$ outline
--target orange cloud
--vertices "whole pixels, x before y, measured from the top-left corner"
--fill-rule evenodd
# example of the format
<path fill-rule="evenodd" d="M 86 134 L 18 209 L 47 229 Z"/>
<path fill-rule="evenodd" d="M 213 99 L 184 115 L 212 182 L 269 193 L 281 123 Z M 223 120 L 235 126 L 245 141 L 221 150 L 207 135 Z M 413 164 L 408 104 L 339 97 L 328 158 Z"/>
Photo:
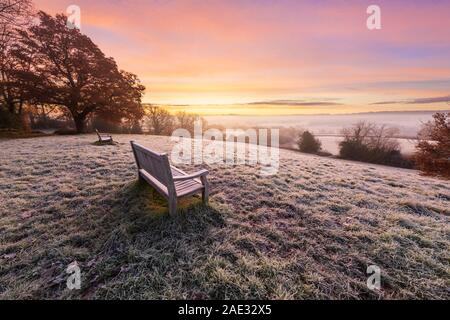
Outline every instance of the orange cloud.
<path fill-rule="evenodd" d="M 152 0 L 128 1 L 93 1 L 79 0 L 82 16 L 82 31 L 86 33 L 109 55 L 113 56 L 122 68 L 138 74 L 148 88 L 145 98 L 146 102 L 194 104 L 203 101 L 234 103 L 275 99 L 297 99 L 303 97 L 316 97 L 337 96 L 350 106 L 370 106 L 375 101 L 433 97 L 450 93 L 443 84 L 434 86 L 436 80 L 449 81 L 450 61 L 450 20 L 446 16 L 450 8 L 450 3 L 443 1 L 428 2 L 394 1 L 378 1 L 382 11 L 382 31 L 369 31 L 366 27 L 366 8 L 371 3 L 364 1 L 199 1 Z M 72 1 L 36 0 L 36 7 L 52 13 L 63 12 Z"/>

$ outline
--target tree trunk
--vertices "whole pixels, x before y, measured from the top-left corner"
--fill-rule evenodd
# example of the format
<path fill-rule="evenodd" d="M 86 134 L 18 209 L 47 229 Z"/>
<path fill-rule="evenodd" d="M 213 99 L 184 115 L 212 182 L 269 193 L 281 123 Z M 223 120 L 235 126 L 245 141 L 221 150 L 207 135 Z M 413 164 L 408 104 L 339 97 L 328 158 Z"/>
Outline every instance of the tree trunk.
<path fill-rule="evenodd" d="M 7 106 L 8 104 L 8 109 L 11 114 L 16 114 L 16 104 L 12 101 L 9 99 L 7 100 L 6 101 Z"/>
<path fill-rule="evenodd" d="M 77 133 L 83 133 L 85 130 L 85 121 L 86 117 L 78 115 L 79 116 L 74 116 L 74 120 L 76 128 Z"/>

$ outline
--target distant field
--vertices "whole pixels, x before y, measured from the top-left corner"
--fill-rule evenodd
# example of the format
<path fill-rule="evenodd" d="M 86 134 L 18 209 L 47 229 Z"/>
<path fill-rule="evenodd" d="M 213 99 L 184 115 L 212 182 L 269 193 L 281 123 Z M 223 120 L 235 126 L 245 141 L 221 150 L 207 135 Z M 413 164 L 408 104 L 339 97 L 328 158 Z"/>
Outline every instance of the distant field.
<path fill-rule="evenodd" d="M 383 124 L 392 127 L 399 128 L 401 136 L 411 137 L 415 137 L 422 124 L 432 119 L 433 111 L 418 111 L 416 112 L 380 112 L 366 113 L 344 114 L 303 115 L 299 115 L 279 116 L 275 115 L 269 116 L 235 116 L 231 115 L 217 116 L 207 116 L 205 117 L 209 124 L 213 125 L 222 125 L 228 127 L 252 126 L 263 127 L 294 127 L 312 131 L 316 134 L 339 134 L 342 128 L 350 126 L 360 121 L 364 121 L 374 123 L 379 125 Z"/>
<path fill-rule="evenodd" d="M 414 140 L 422 124 L 432 119 L 432 111 L 423 111 L 421 112 L 382 112 L 351 114 L 298 115 L 284 116 L 235 116 L 231 115 L 225 116 L 206 116 L 205 118 L 211 126 L 218 125 L 222 125 L 230 127 L 243 127 L 250 126 L 271 128 L 269 127 L 286 128 L 292 127 L 311 131 L 321 140 L 323 150 L 338 156 L 339 150 L 338 143 L 342 140 L 339 136 L 343 128 L 351 126 L 360 121 L 364 121 L 399 129 L 399 136 L 408 138 L 397 139 L 400 144 L 401 150 L 403 154 L 408 155 L 414 153 L 415 149 L 416 140 Z M 297 136 L 292 138 L 297 141 Z M 291 148 L 297 148 L 293 144 Z"/>
<path fill-rule="evenodd" d="M 98 146 L 91 144 L 98 138 L 92 135 L 32 138 L 0 141 L 0 299 L 25 298 L 84 298 L 151 299 L 174 298 L 205 299 L 210 298 L 253 299 L 407 299 L 416 298 L 449 299 L 450 205 L 450 181 L 421 176 L 415 171 L 378 166 L 307 155 L 285 150 L 280 151 L 280 169 L 278 175 L 269 177 L 260 175 L 259 167 L 216 165 L 209 167 L 212 190 L 211 205 L 204 207 L 198 198 L 187 199 L 181 204 L 182 211 L 176 219 L 168 216 L 165 202 L 150 187 L 138 183 L 129 141 L 133 139 L 157 151 L 169 151 L 172 145 L 168 138 L 159 136 L 117 135 L 118 144 L 113 146 Z M 66 287 L 66 267 L 76 259 L 82 270 L 82 289 L 70 292 Z M 366 267 L 373 264 L 381 268 L 382 291 L 370 291 L 366 285 Z M 194 167 L 181 167 L 194 172 Z"/>

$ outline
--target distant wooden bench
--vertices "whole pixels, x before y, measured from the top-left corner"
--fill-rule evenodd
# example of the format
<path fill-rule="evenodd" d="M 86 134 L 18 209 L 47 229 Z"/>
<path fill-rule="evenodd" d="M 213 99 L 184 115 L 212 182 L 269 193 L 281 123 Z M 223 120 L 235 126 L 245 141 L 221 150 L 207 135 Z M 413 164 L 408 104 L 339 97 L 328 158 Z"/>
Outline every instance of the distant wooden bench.
<path fill-rule="evenodd" d="M 98 136 L 100 144 L 101 143 L 112 143 L 113 141 L 112 136 L 110 135 L 100 134 L 98 130 L 96 128 L 95 130 Z"/>
<path fill-rule="evenodd" d="M 202 192 L 202 201 L 207 204 L 209 196 L 209 187 L 207 179 L 208 170 L 201 170 L 192 174 L 188 174 L 181 170 L 175 167 L 170 165 L 167 154 L 160 154 L 152 151 L 132 141 L 130 141 L 138 169 L 138 176 L 140 180 L 144 180 L 152 186 L 164 197 L 168 200 L 169 206 L 169 212 L 172 216 L 176 213 L 177 201 L 178 198 L 192 195 Z"/>

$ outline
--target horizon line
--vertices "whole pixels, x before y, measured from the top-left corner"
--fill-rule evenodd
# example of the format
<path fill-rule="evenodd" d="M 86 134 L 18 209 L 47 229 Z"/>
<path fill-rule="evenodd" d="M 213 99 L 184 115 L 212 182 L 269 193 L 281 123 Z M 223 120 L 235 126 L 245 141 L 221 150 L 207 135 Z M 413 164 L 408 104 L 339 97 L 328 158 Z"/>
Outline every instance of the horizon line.
<path fill-rule="evenodd" d="M 437 113 L 441 112 L 446 113 L 450 113 L 450 109 L 438 109 L 436 110 L 403 110 L 381 111 L 366 111 L 356 112 L 334 113 L 299 113 L 277 114 L 242 114 L 234 113 L 212 114 L 199 114 L 202 116 L 212 117 L 227 116 L 234 116 L 247 117 L 251 116 L 260 117 L 265 117 L 274 116 L 278 117 L 295 116 L 334 116 L 357 115 L 372 114 L 376 114 L 391 113 L 389 114 L 398 113 L 396 114 L 405 113 Z M 151 105 L 161 107 L 182 107 L 197 106 L 195 105 L 182 105 L 162 104 L 142 103 L 142 105 Z M 207 105 L 201 105 L 204 106 L 213 106 L 213 104 L 209 104 Z M 188 113 L 190 111 L 185 111 Z M 218 106 L 218 104 L 214 106 Z"/>

